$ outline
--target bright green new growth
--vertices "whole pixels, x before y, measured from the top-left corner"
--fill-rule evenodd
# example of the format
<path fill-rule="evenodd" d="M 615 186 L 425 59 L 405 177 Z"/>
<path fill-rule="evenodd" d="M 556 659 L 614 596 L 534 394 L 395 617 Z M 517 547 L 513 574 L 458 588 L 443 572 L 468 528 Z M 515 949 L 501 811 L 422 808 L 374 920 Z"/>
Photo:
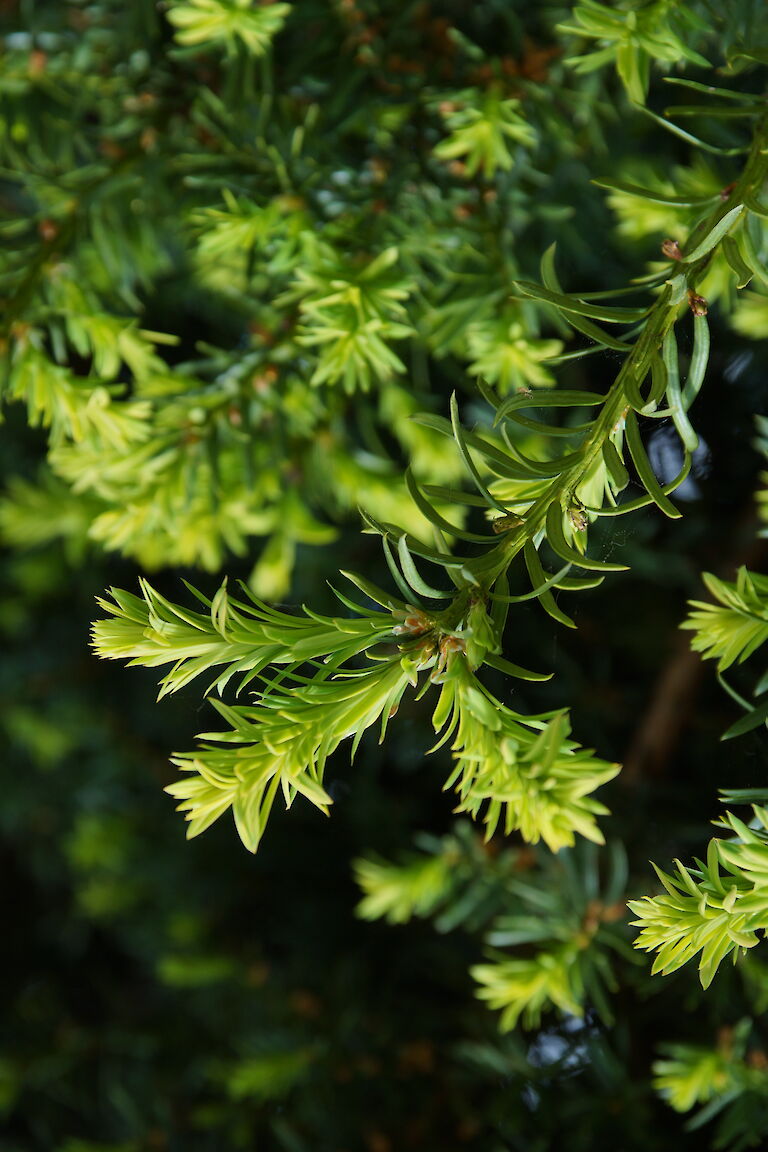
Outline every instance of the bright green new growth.
<path fill-rule="evenodd" d="M 193 678 L 221 665 L 227 666 L 209 685 L 221 693 L 233 675 L 244 673 L 237 690 L 241 690 L 268 664 L 286 664 L 294 668 L 305 661 L 321 656 L 341 661 L 362 652 L 393 631 L 392 614 L 356 609 L 364 615 L 360 619 L 323 617 L 307 613 L 301 618 L 269 607 L 243 586 L 244 600 L 237 600 L 227 592 L 226 579 L 212 601 L 191 589 L 208 611 L 204 613 L 181 608 L 165 599 L 145 581 L 141 582 L 143 599 L 126 592 L 112 589 L 113 601 L 100 600 L 100 605 L 114 615 L 94 626 L 94 642 L 97 653 L 112 658 L 132 657 L 131 663 L 157 667 L 172 663 L 173 667 L 161 680 L 160 697 L 186 686 Z"/>
<path fill-rule="evenodd" d="M 457 764 L 445 787 L 455 786 L 460 797 L 459 812 L 467 812 L 475 819 L 482 809 L 488 839 L 501 823 L 506 836 L 517 829 L 529 844 L 543 839 L 552 852 L 574 843 L 574 832 L 596 842 L 604 842 L 594 817 L 608 812 L 590 794 L 617 774 L 620 766 L 600 761 L 568 740 L 569 724 L 566 713 L 557 713 L 544 725 L 544 717 L 528 718 L 517 716 L 481 690 L 462 660 L 452 662 L 453 675 L 447 676 L 432 721 L 437 731 L 447 716 L 447 729 L 440 743 L 456 734 L 452 748 Z"/>
<path fill-rule="evenodd" d="M 231 727 L 229 731 L 202 734 L 207 738 L 234 746 L 222 748 L 205 744 L 198 752 L 173 756 L 173 763 L 193 775 L 167 787 L 170 794 L 180 800 L 179 810 L 188 814 L 190 837 L 199 834 L 231 806 L 240 838 L 249 850 L 256 851 L 279 787 L 288 808 L 298 792 L 325 813 L 332 800 L 321 785 L 327 758 L 345 738 L 354 736 L 356 741 L 371 726 L 381 721 L 383 737 L 389 715 L 396 709 L 409 680 L 397 659 L 378 665 L 374 670 L 331 683 L 305 682 L 299 677 L 287 678 L 285 694 L 277 688 L 262 697 L 258 708 L 230 707 L 216 700 L 214 705 Z"/>
<path fill-rule="evenodd" d="M 520 113 L 520 101 L 513 99 L 502 99 L 497 87 L 491 87 L 478 107 L 472 91 L 455 93 L 450 103 L 442 102 L 438 107 L 451 134 L 434 148 L 434 156 L 443 161 L 462 160 L 466 167 L 466 175 L 471 177 L 481 170 L 484 177 L 489 180 L 498 170 L 506 171 L 512 168 L 514 163 L 513 145 L 530 148 L 536 144 L 536 134 Z"/>
<path fill-rule="evenodd" d="M 709 62 L 691 47 L 707 31 L 708 25 L 681 0 L 656 0 L 628 10 L 615 10 L 593 0 L 583 0 L 573 10 L 577 25 L 561 25 L 561 30 L 597 43 L 596 50 L 576 57 L 569 62 L 580 72 L 594 71 L 607 63 L 614 64 L 630 99 L 639 104 L 644 104 L 648 89 L 651 62 L 671 66 L 682 59 L 706 68 Z"/>
<path fill-rule="evenodd" d="M 168 10 L 168 18 L 175 28 L 177 42 L 186 47 L 196 47 L 202 45 L 225 46 L 228 55 L 237 52 L 238 41 L 255 56 L 261 56 L 268 50 L 275 35 L 279 32 L 291 10 L 291 4 L 275 3 L 254 7 L 249 0 L 175 0 Z"/>
<path fill-rule="evenodd" d="M 740 839 L 736 842 L 710 840 L 706 864 L 698 860 L 691 870 L 676 861 L 676 876 L 669 876 L 657 868 L 657 873 L 666 891 L 666 895 L 629 901 L 629 907 L 639 918 L 632 922 L 642 929 L 635 946 L 657 952 L 653 972 L 671 973 L 700 954 L 699 971 L 703 987 L 708 987 L 723 959 L 732 954 L 735 962 L 739 949 L 751 948 L 758 943 L 757 933 L 768 929 L 768 890 L 759 879 L 760 868 L 768 865 L 768 841 L 764 835 L 768 811 L 755 808 L 755 815 L 761 826 L 760 832 L 751 830 L 729 812 L 723 825 L 737 833 Z M 754 875 L 747 876 L 746 861 Z"/>
<path fill-rule="evenodd" d="M 686 1045 L 669 1045 L 666 1050 L 666 1057 L 655 1062 L 653 1067 L 655 1088 L 677 1112 L 687 1112 L 697 1104 L 708 1102 L 711 1098 L 727 1090 L 733 1077 L 731 1053 Z"/>
<path fill-rule="evenodd" d="M 653 1064 L 654 1087 L 671 1107 L 682 1113 L 701 1105 L 687 1124 L 688 1129 L 697 1129 L 716 1116 L 721 1117 L 715 1147 L 744 1148 L 761 1146 L 765 1130 L 764 1109 L 765 1078 L 764 1053 L 755 1047 L 751 1020 L 743 1018 L 733 1027 L 724 1028 L 711 1048 L 688 1044 L 665 1044 L 661 1049 L 663 1056 Z"/>
<path fill-rule="evenodd" d="M 629 906 L 639 918 L 634 922 L 641 930 L 635 946 L 657 953 L 652 971 L 669 973 L 699 956 L 699 972 L 704 988 L 710 984 L 721 962 L 730 954 L 735 962 L 743 950 L 754 947 L 768 930 L 768 809 L 754 805 L 754 819 L 749 826 L 728 810 L 717 824 L 736 836 L 730 840 L 714 839 L 709 842 L 706 864 L 697 860 L 690 869 L 676 860 L 674 876 L 656 869 L 666 893 L 630 902 Z M 768 702 L 763 698 L 750 704 L 721 677 L 723 672 L 749 659 L 768 639 L 768 579 L 741 568 L 734 583 L 705 574 L 703 580 L 714 601 L 691 601 L 692 612 L 681 627 L 693 631 L 692 647 L 706 658 L 716 659 L 720 682 L 747 714 L 729 728 L 724 739 L 740 735 L 768 722 Z M 765 801 L 765 789 L 725 792 L 724 798 L 738 803 L 750 800 Z M 760 697 L 768 686 L 765 674 L 760 677 L 754 692 Z"/>
<path fill-rule="evenodd" d="M 299 792 L 326 813 L 331 800 L 322 785 L 326 759 L 345 740 L 353 737 L 352 754 L 366 730 L 377 725 L 382 739 L 406 689 L 442 685 L 432 721 L 441 745 L 451 740 L 457 764 L 445 787 L 457 786 L 460 810 L 483 815 L 489 838 L 501 818 L 507 834 L 517 828 L 533 844 L 542 838 L 553 850 L 572 844 L 576 833 L 602 841 L 594 817 L 607 811 L 588 794 L 615 774 L 619 767 L 597 760 L 568 739 L 569 727 L 564 713 L 523 718 L 505 707 L 476 678 L 471 668 L 496 646 L 493 624 L 478 602 L 467 601 L 465 618 L 449 631 L 444 618 L 389 598 L 363 581 L 360 588 L 390 607 L 387 613 L 369 611 L 343 599 L 359 618 L 297 617 L 272 609 L 247 593 L 248 600 L 233 600 L 223 585 L 211 602 L 199 597 L 209 610 L 207 615 L 174 606 L 143 581 L 144 600 L 118 590 L 100 604 L 113 615 L 93 627 L 97 653 L 153 667 L 173 664 L 161 682 L 160 696 L 178 690 L 199 675 L 220 668 L 210 686 L 222 692 L 232 677 L 240 675 L 238 691 L 259 677 L 261 690 L 257 707 L 229 706 L 212 701 L 232 730 L 204 735 L 209 742 L 196 752 L 173 757 L 173 762 L 191 775 L 168 787 L 189 819 L 189 836 L 197 835 L 231 807 L 241 840 L 252 851 L 257 847 L 279 787 L 288 806 Z M 344 666 L 366 652 L 374 664 L 367 668 Z M 269 665 L 286 666 L 273 680 L 262 674 Z M 298 671 L 309 663 L 311 677 Z M 420 673 L 430 673 L 419 686 Z"/>
<path fill-rule="evenodd" d="M 443 852 L 435 855 L 420 855 L 394 866 L 380 859 L 363 858 L 356 861 L 354 867 L 356 882 L 365 894 L 357 909 L 358 915 L 366 919 L 375 920 L 383 917 L 391 924 L 405 923 L 414 916 L 427 916 L 442 901 L 449 886 L 451 865 L 456 863 L 458 853 Z"/>
<path fill-rule="evenodd" d="M 278 303 L 298 301 L 302 318 L 298 341 L 303 346 L 321 348 L 317 366 L 311 378 L 313 386 L 342 383 L 346 392 L 368 391 L 373 383 L 383 383 L 393 375 L 405 372 L 405 366 L 390 346 L 389 341 L 400 341 L 414 334 L 413 326 L 405 322 L 408 314 L 405 305 L 414 286 L 396 269 L 400 254 L 396 248 L 387 249 L 361 269 L 344 268 L 334 258 L 334 253 L 317 247 L 316 268 L 300 269 L 292 287 Z"/>
<path fill-rule="evenodd" d="M 691 601 L 691 607 L 695 609 L 681 626 L 695 633 L 690 646 L 707 658 L 718 658 L 718 672 L 723 672 L 736 662 L 741 663 L 768 639 L 768 578 L 750 572 L 742 566 L 734 583 L 721 580 L 710 574 L 704 574 L 704 582 L 715 602 Z"/>
<path fill-rule="evenodd" d="M 584 991 L 581 985 L 573 946 L 565 945 L 553 952 L 544 952 L 530 958 L 514 958 L 501 960 L 497 963 L 476 965 L 471 971 L 480 988 L 478 994 L 490 1007 L 501 1011 L 500 1026 L 502 1030 L 513 1029 L 521 1017 L 525 1027 L 532 1028 L 539 1025 L 543 1008 L 553 1006 L 565 1013 L 580 1015 Z"/>

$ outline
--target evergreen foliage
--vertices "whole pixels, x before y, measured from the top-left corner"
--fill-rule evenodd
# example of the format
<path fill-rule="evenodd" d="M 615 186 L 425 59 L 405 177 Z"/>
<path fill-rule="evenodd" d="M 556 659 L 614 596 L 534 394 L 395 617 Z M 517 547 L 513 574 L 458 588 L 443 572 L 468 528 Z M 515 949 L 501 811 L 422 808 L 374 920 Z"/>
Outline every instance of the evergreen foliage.
<path fill-rule="evenodd" d="M 169 879 L 145 934 L 140 919 L 151 895 L 156 815 L 141 833 L 141 803 L 119 801 L 134 785 L 93 781 L 106 798 L 54 818 L 79 915 L 164 986 L 189 997 L 195 1019 L 178 1034 L 196 1045 L 177 1100 L 142 1128 L 138 1103 L 153 1093 L 133 1083 L 113 1114 L 126 1122 L 62 1127 L 60 1112 L 24 1118 L 48 1076 L 39 1043 L 0 1059 L 0 1104 L 30 1148 L 683 1147 L 672 1112 L 691 1113 L 694 1128 L 716 1120 L 712 1148 L 757 1148 L 768 1137 L 768 1074 L 760 1018 L 768 985 L 760 944 L 768 930 L 768 788 L 717 778 L 728 806 L 702 860 L 656 868 L 663 892 L 647 895 L 646 853 L 693 853 L 704 832 L 676 803 L 656 840 L 633 825 L 593 703 L 548 638 L 577 631 L 583 604 L 621 595 L 619 573 L 654 583 L 652 548 L 622 541 L 623 525 L 680 521 L 695 478 L 701 478 L 707 395 L 730 347 L 768 334 L 768 114 L 765 105 L 768 16 L 752 1 L 473 5 L 367 0 L 113 0 L 5 4 L 0 82 L 1 392 L 9 418 L 6 439 L 26 422 L 0 503 L 0 532 L 13 560 L 0 625 L 13 639 L 22 598 L 65 587 L 66 565 L 115 583 L 99 599 L 92 646 L 99 657 L 159 670 L 163 703 L 180 739 L 193 721 L 183 704 L 207 692 L 222 724 L 157 772 L 195 837 L 229 814 L 254 863 L 214 831 L 186 855 L 156 850 Z M 436 1025 L 429 1053 L 403 1058 L 397 1076 L 436 1068 L 433 1043 L 451 1052 L 444 1117 L 409 1102 L 385 1136 L 351 1090 L 347 1116 L 329 1120 L 328 1102 L 362 1025 L 342 979 L 317 985 L 316 964 L 292 960 L 266 991 L 255 936 L 238 937 L 241 906 L 232 898 L 234 945 L 208 912 L 235 867 L 243 885 L 287 869 L 305 903 L 344 779 L 366 779 L 367 765 L 391 760 L 413 802 L 388 798 L 353 844 L 362 920 L 386 919 L 438 968 L 441 1000 L 461 1003 L 466 1024 Z M 747 737 L 768 726 L 768 675 L 747 678 L 768 636 L 768 578 L 746 566 L 708 575 L 683 627 L 742 713 L 724 738 Z M 14 694 L 5 727 L 44 777 L 82 745 L 89 703 L 47 724 Z M 408 804 L 430 814 L 431 830 L 404 856 Z M 408 922 L 428 918 L 453 951 L 437 962 L 433 938 Z M 633 1088 L 631 1037 L 643 1033 L 643 1088 Z M 459 820 L 434 816 L 438 772 Z M 120 771 L 130 782 L 145 758 L 129 739 Z M 300 910 L 293 929 L 301 949 L 319 922 Z M 95 735 L 100 770 L 124 734 Z M 679 987 L 700 1017 L 671 1016 Z M 488 1085 L 508 1077 L 517 1087 L 513 1105 Z M 315 982 L 295 1011 L 295 971 Z M 178 1117 L 204 1082 L 208 1093 L 189 1119 Z M 275 958 L 291 955 L 287 936 L 270 938 Z M 637 1018 L 657 996 L 649 1038 Z M 262 913 L 280 917 L 281 901 L 263 896 Z M 662 1099 L 668 1139 L 652 1120 Z M 366 968 L 350 968 L 352 985 L 367 984 Z"/>

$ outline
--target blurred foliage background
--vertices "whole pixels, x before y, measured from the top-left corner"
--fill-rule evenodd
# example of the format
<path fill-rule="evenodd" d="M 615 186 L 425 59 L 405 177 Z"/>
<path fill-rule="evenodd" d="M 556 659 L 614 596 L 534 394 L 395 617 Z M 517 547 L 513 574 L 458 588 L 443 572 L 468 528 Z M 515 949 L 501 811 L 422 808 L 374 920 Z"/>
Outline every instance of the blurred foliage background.
<path fill-rule="evenodd" d="M 650 80 L 649 108 L 661 112 L 669 98 L 657 76 L 681 61 L 700 79 L 708 57 L 735 87 L 761 84 L 721 58 L 768 39 L 760 5 L 735 1 L 715 21 L 708 3 L 608 4 L 633 36 L 598 39 L 608 56 L 589 64 L 588 7 L 501 1 L 303 0 L 293 3 L 5 0 L 0 6 L 0 187 L 5 415 L 3 426 L 0 717 L 4 747 L 0 815 L 4 1025 L 0 1042 L 0 1148 L 5 1152 L 282 1149 L 292 1152 L 651 1149 L 759 1147 L 768 1136 L 767 961 L 759 949 L 703 992 L 691 971 L 651 981 L 646 958 L 633 953 L 622 900 L 650 885 L 648 862 L 701 852 L 721 787 L 761 786 L 765 744 L 760 732 L 720 744 L 737 711 L 677 631 L 704 569 L 730 578 L 738 564 L 763 561 L 754 496 L 764 464 L 752 418 L 765 412 L 767 304 L 759 288 L 737 305 L 711 272 L 712 360 L 695 419 L 708 450 L 686 492 L 684 521 L 670 524 L 650 510 L 601 526 L 600 549 L 632 567 L 574 605 L 577 632 L 565 632 L 534 604 L 517 614 L 520 661 L 557 670 L 553 682 L 516 688 L 515 707 L 573 707 L 579 741 L 626 766 L 607 789 L 606 851 L 548 853 L 456 821 L 417 706 L 405 703 L 384 747 L 366 739 L 351 769 L 343 758 L 331 767 L 332 821 L 301 804 L 274 822 L 255 859 L 222 824 L 189 844 L 162 788 L 175 777 L 166 757 L 210 719 L 193 690 L 155 704 L 156 676 L 95 661 L 87 644 L 95 597 L 112 584 L 130 588 L 148 567 L 159 590 L 177 599 L 185 576 L 212 594 L 224 569 L 270 599 L 330 610 L 337 561 L 380 578 L 380 543 L 358 532 L 358 503 L 387 519 L 417 518 L 401 478 L 406 459 L 430 483 L 454 482 L 461 469 L 444 441 L 407 421 L 415 411 L 444 412 L 455 388 L 481 421 L 477 374 L 501 392 L 553 382 L 545 359 L 565 349 L 568 335 L 546 311 L 510 298 L 515 277 L 537 279 L 540 254 L 555 239 L 563 281 L 604 290 L 643 273 L 689 216 L 598 189 L 591 177 L 712 191 L 737 178 L 739 159 L 699 153 L 634 108 Z M 556 991 L 505 1033 L 471 977 L 488 952 L 525 940 L 524 917 L 561 926 L 574 917 L 611 937 L 616 976 L 587 974 L 586 1009 Z M 557 369 L 567 386 L 601 388 L 611 380 L 611 357 L 593 357 Z M 676 449 L 656 431 L 656 461 Z M 712 123 L 714 138 L 728 145 L 730 124 Z"/>

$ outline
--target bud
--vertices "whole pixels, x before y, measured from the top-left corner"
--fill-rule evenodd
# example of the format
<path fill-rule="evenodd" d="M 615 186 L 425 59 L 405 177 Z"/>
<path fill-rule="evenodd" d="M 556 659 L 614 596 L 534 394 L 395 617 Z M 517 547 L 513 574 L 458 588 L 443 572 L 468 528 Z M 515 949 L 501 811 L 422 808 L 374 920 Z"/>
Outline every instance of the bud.
<path fill-rule="evenodd" d="M 691 310 L 694 316 L 705 316 L 708 312 L 708 304 L 705 298 L 696 294 L 691 290 L 688 291 L 688 299 Z"/>
<path fill-rule="evenodd" d="M 464 640 L 460 637 L 452 635 L 443 635 L 440 640 L 438 658 L 430 678 L 435 683 L 441 683 L 451 678 L 453 658 L 459 653 L 466 654 L 466 646 Z"/>
<path fill-rule="evenodd" d="M 36 49 L 29 53 L 28 63 L 29 75 L 34 78 L 41 76 L 46 71 L 48 62 L 47 54 L 40 50 Z"/>
<path fill-rule="evenodd" d="M 142 132 L 139 138 L 139 143 L 142 150 L 146 152 L 152 152 L 155 148 L 158 138 L 158 134 L 155 128 L 151 126 L 147 126 Z"/>
<path fill-rule="evenodd" d="M 43 241 L 50 243 L 58 236 L 59 230 L 58 225 L 53 221 L 46 218 L 38 222 L 38 233 Z"/>
<path fill-rule="evenodd" d="M 393 613 L 403 618 L 402 622 L 392 629 L 393 634 L 413 637 L 420 636 L 432 629 L 432 621 L 423 611 L 409 606 L 406 614 L 399 612 Z"/>
<path fill-rule="evenodd" d="M 261 394 L 268 394 L 277 380 L 279 375 L 278 370 L 274 365 L 268 364 L 264 366 L 261 372 L 254 375 L 251 380 L 251 386 L 256 393 Z"/>
<path fill-rule="evenodd" d="M 681 261 L 683 257 L 679 242 L 675 239 L 666 238 L 662 243 L 661 248 L 663 255 L 672 260 Z"/>
<path fill-rule="evenodd" d="M 507 513 L 491 521 L 491 526 L 494 533 L 499 534 L 516 528 L 524 522 L 523 518 L 513 513 Z"/>
<path fill-rule="evenodd" d="M 575 530 L 580 531 L 586 530 L 589 524 L 589 519 L 584 505 L 574 499 L 574 501 L 568 509 L 568 516 L 571 524 Z"/>

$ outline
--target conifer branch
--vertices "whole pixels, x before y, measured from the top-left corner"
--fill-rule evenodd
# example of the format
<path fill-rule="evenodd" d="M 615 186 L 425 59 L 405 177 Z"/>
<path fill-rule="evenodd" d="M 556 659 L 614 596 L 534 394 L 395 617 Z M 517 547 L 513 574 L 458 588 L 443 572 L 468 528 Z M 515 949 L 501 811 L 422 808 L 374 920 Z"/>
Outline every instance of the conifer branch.
<path fill-rule="evenodd" d="M 446 786 L 457 786 L 461 809 L 475 816 L 483 809 L 489 836 L 503 815 L 505 832 L 517 829 L 532 843 L 542 838 L 555 850 L 572 842 L 575 833 L 600 841 L 594 816 L 605 811 L 589 794 L 618 771 L 570 743 L 565 715 L 522 717 L 511 712 L 475 678 L 484 663 L 521 678 L 540 678 L 501 656 L 509 604 L 507 570 L 523 551 L 534 593 L 548 612 L 568 623 L 549 589 L 593 586 L 594 577 L 548 576 L 539 559 L 542 538 L 558 561 L 601 575 L 625 567 L 587 556 L 587 528 L 596 515 L 631 512 L 639 502 L 618 503 L 632 466 L 648 500 L 671 518 L 680 515 L 648 463 L 637 417 L 660 415 L 665 394 L 689 460 L 696 439 L 686 414 L 701 386 L 707 358 L 706 303 L 695 290 L 717 247 L 743 224 L 768 172 L 768 118 L 761 113 L 742 176 L 692 233 L 684 251 L 675 249 L 673 275 L 653 278 L 660 294 L 647 308 L 615 308 L 561 293 L 550 253 L 542 264 L 544 287 L 520 283 L 524 295 L 552 306 L 594 340 L 616 347 L 591 321 L 629 326 L 622 368 L 607 394 L 555 392 L 511 397 L 495 404 L 497 425 L 528 406 L 598 407 L 596 418 L 573 431 L 574 447 L 547 460 L 526 457 L 508 437 L 464 431 L 454 397 L 449 422 L 431 416 L 423 423 L 453 438 L 485 508 L 499 513 L 482 556 L 459 556 L 446 548 L 445 521 L 412 479 L 409 484 L 423 514 L 434 523 L 435 544 L 427 545 L 398 526 L 365 516 L 369 530 L 381 535 L 387 561 L 403 599 L 397 602 L 358 580 L 358 585 L 401 622 L 392 625 L 381 612 L 368 619 L 357 605 L 351 641 L 338 621 L 318 620 L 321 628 L 280 615 L 281 636 L 270 630 L 264 605 L 231 604 L 223 587 L 211 607 L 211 623 L 225 642 L 210 641 L 210 624 L 164 602 L 164 633 L 155 627 L 157 594 L 146 584 L 145 604 L 117 592 L 108 608 L 116 620 L 94 626 L 95 644 L 102 655 L 153 664 L 174 663 L 160 690 L 168 691 L 215 664 L 229 664 L 216 682 L 220 688 L 234 671 L 246 671 L 246 683 L 259 675 L 263 685 L 258 708 L 226 711 L 233 729 L 214 738 L 247 746 L 234 753 L 207 746 L 176 761 L 199 776 L 174 787 L 196 835 L 232 803 L 240 835 L 250 849 L 257 845 L 279 781 L 289 804 L 298 789 L 325 810 L 328 800 L 321 786 L 325 758 L 344 738 L 361 734 L 384 714 L 380 736 L 409 683 L 423 694 L 434 684 L 443 685 L 433 721 L 444 742 L 452 737 L 456 767 Z M 673 331 L 683 309 L 692 311 L 696 344 L 687 383 L 680 389 Z M 434 586 L 418 567 L 424 563 L 444 570 L 455 587 L 452 593 Z M 354 669 L 345 662 L 364 652 L 385 664 L 377 673 Z M 182 638 L 171 615 L 209 636 Z M 288 664 L 290 680 L 269 680 L 269 664 Z M 375 646 L 387 635 L 400 652 L 394 658 Z M 542 433 L 561 441 L 561 428 L 542 424 Z M 216 616 L 233 621 L 231 634 L 216 625 Z M 494 493 L 512 485 L 504 502 Z M 450 603 L 437 610 L 433 601 L 444 598 Z M 256 632 L 247 617 L 257 615 Z M 309 660 L 307 675 L 298 671 Z"/>

